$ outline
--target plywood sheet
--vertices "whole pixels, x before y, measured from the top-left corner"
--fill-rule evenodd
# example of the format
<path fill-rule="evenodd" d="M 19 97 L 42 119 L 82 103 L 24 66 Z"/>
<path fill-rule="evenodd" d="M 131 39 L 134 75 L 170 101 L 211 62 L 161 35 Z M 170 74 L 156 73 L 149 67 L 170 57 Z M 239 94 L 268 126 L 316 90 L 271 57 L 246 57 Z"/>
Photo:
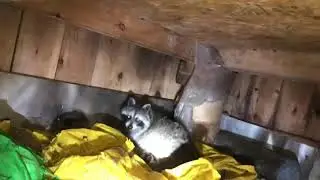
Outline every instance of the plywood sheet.
<path fill-rule="evenodd" d="M 58 20 L 49 17 L 43 14 L 28 10 L 24 12 L 23 19 L 20 32 L 13 64 L 12 71 L 14 72 L 48 78 L 54 78 L 60 52 L 62 40 L 64 32 L 64 23 Z"/>
<path fill-rule="evenodd" d="M 0 70 L 6 71 L 10 71 L 12 59 L 15 47 L 17 35 L 21 17 L 21 10 L 13 7 L 6 4 L 2 4 L 0 2 L 0 54 Z"/>
<path fill-rule="evenodd" d="M 55 79 L 70 82 L 88 85 L 90 85 L 95 64 L 97 54 L 97 50 L 99 46 L 99 41 L 100 35 L 94 32 L 89 31 L 81 28 L 70 25 L 68 25 L 65 30 L 61 52 L 58 63 L 57 70 L 55 75 Z"/>

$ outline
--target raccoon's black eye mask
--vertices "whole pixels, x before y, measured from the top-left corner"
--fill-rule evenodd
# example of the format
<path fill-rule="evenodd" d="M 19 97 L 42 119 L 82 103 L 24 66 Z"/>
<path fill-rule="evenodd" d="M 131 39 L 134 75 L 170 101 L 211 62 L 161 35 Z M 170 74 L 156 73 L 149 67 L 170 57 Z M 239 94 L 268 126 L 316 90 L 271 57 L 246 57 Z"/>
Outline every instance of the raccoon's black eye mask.
<path fill-rule="evenodd" d="M 136 118 L 135 120 L 138 126 L 143 127 L 144 127 L 144 123 L 140 120 Z"/>
<path fill-rule="evenodd" d="M 122 118 L 122 119 L 127 120 L 131 119 L 132 118 L 131 115 L 127 115 L 121 114 Z"/>

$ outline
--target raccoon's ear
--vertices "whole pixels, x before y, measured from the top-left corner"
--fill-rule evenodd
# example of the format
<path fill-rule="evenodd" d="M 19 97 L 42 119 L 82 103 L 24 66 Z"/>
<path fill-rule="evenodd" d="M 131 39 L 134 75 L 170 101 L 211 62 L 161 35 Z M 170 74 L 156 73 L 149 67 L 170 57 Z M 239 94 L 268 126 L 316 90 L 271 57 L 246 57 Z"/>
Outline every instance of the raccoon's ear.
<path fill-rule="evenodd" d="M 152 109 L 151 104 L 147 104 L 143 105 L 142 109 L 147 113 L 151 121 L 153 118 L 153 113 Z"/>
<path fill-rule="evenodd" d="M 127 104 L 128 106 L 132 106 L 136 104 L 136 100 L 134 98 L 130 97 L 128 100 Z"/>
<path fill-rule="evenodd" d="M 142 109 L 144 110 L 149 114 L 153 113 L 152 112 L 151 104 L 147 104 L 143 105 Z"/>

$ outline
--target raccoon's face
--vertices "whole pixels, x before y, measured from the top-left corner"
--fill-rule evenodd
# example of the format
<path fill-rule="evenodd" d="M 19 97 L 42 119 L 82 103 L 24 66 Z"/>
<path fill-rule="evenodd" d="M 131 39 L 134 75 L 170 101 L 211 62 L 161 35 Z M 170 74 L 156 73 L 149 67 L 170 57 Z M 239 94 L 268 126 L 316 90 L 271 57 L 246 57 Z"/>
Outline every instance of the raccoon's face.
<path fill-rule="evenodd" d="M 151 105 L 147 104 L 141 107 L 136 106 L 136 101 L 132 98 L 131 97 L 128 101 L 127 105 L 125 106 L 121 109 L 121 113 L 122 117 L 125 122 L 125 126 L 127 130 L 130 137 L 134 139 L 138 138 L 139 136 L 148 130 L 151 125 L 153 117 L 152 116 L 152 112 Z"/>

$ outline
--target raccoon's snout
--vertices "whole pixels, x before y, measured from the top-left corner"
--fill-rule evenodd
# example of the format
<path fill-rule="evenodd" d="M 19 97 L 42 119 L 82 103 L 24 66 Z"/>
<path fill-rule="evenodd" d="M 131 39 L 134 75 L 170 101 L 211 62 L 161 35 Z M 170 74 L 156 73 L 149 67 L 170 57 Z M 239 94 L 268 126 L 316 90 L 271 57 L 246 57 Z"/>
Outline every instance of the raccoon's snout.
<path fill-rule="evenodd" d="M 133 127 L 132 123 L 129 121 L 125 123 L 125 126 L 129 129 L 131 130 Z"/>

